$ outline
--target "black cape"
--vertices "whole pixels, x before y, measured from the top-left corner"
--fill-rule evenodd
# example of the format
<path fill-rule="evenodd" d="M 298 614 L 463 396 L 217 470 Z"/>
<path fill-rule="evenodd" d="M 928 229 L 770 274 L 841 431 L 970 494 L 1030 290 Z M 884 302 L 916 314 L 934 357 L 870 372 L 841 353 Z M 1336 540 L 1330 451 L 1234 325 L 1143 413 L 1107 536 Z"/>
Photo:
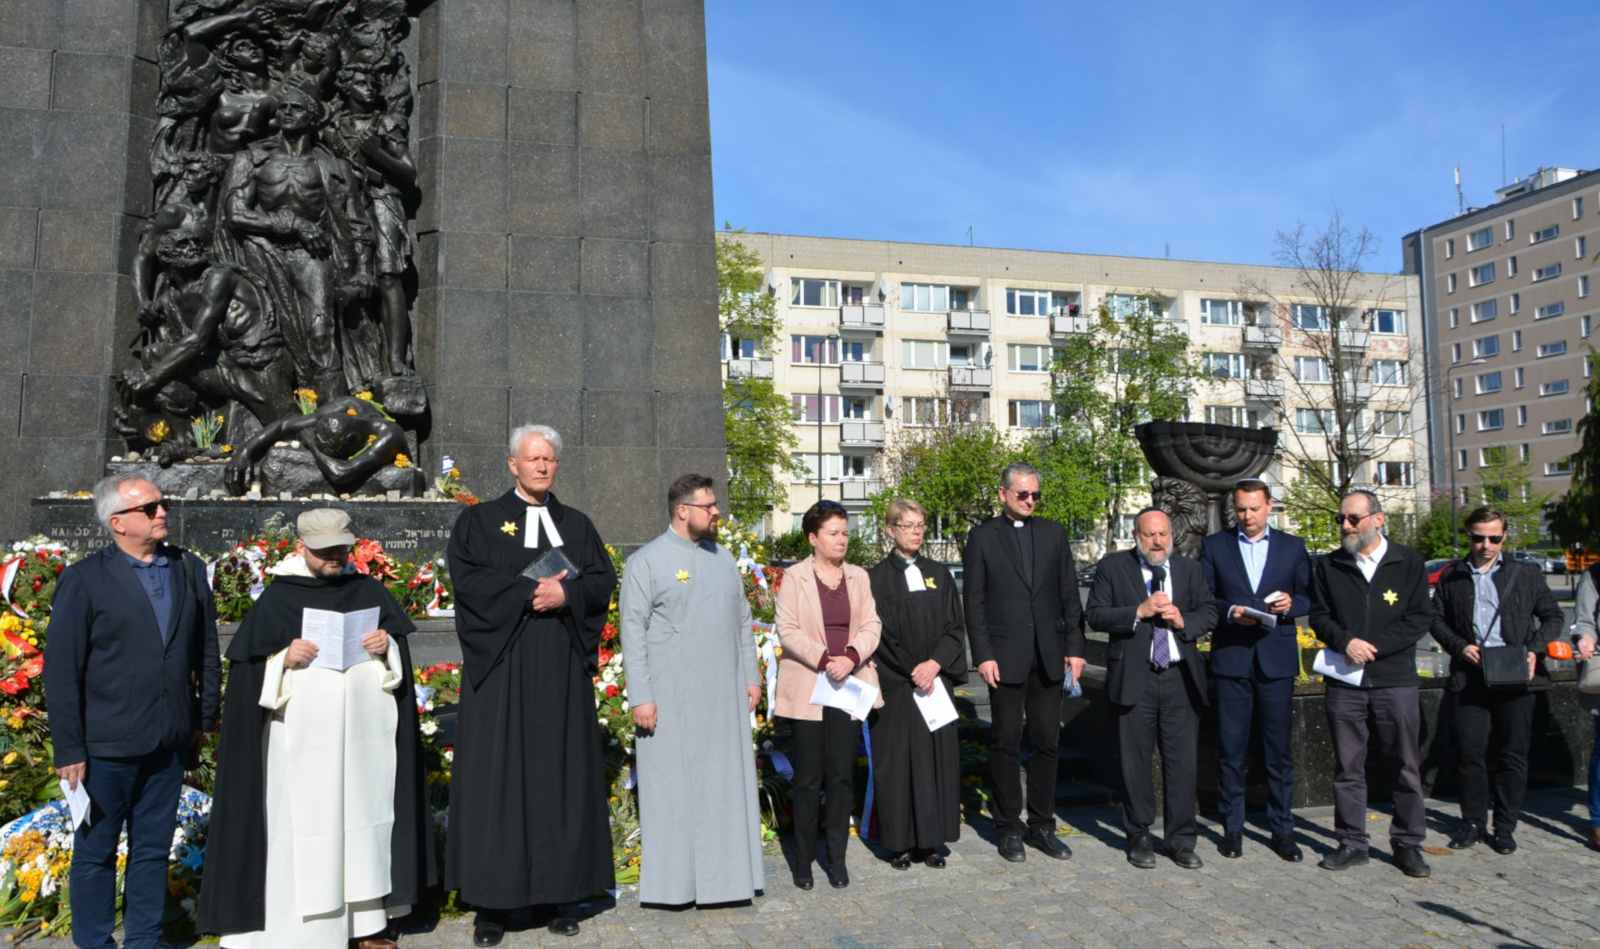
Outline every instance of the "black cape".
<path fill-rule="evenodd" d="M 446 885 L 476 907 L 496 909 L 573 902 L 615 887 L 604 762 L 604 734 L 596 717 L 592 677 L 597 665 L 599 640 L 617 578 L 604 544 L 587 516 L 548 495 L 546 505 L 563 541 L 562 550 L 580 574 L 563 582 L 567 604 L 553 614 L 533 614 L 530 602 L 536 584 L 519 573 L 549 549 L 549 538 L 541 534 L 537 549 L 523 546 L 528 504 L 513 491 L 463 511 L 454 526 L 448 548 L 448 562 L 455 589 L 456 623 L 464 664 L 453 766 L 446 852 Z"/>
<path fill-rule="evenodd" d="M 911 670 L 929 658 L 939 661 L 943 683 L 951 690 L 966 679 L 967 663 L 963 607 L 950 572 L 944 566 L 919 555 L 915 562 L 926 584 L 914 593 L 907 586 L 904 560 L 892 553 L 869 571 L 872 593 L 882 625 L 881 640 L 873 656 L 879 676 L 884 704 L 871 718 L 875 802 L 880 843 L 890 851 L 930 850 L 960 838 L 960 761 L 958 729 L 952 724 L 930 733 L 915 704 Z"/>
<path fill-rule="evenodd" d="M 392 889 L 385 899 L 385 906 L 417 905 L 422 890 L 438 883 L 436 848 L 427 806 L 411 660 L 406 638 L 416 627 L 380 582 L 367 576 L 347 575 L 336 578 L 276 577 L 251 608 L 226 651 L 229 669 L 198 916 L 199 931 L 226 934 L 263 930 L 266 865 L 265 758 L 262 742 L 271 712 L 258 704 L 268 657 L 287 647 L 301 629 L 301 612 L 305 607 L 343 612 L 379 607 L 381 625 L 399 650 L 403 678 L 394 694 L 399 714 L 396 732 L 395 820 L 392 837 Z"/>

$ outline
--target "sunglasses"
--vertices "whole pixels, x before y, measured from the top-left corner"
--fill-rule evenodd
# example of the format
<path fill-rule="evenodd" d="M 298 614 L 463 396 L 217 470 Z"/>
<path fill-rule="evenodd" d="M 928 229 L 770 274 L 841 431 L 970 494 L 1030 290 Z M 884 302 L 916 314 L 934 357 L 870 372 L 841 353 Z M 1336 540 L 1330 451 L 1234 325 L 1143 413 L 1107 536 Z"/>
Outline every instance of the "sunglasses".
<path fill-rule="evenodd" d="M 1504 534 L 1485 535 L 1485 534 L 1470 533 L 1468 536 L 1471 543 L 1480 543 L 1501 544 L 1505 538 Z"/>
<path fill-rule="evenodd" d="M 154 518 L 158 510 L 164 512 L 170 510 L 170 504 L 164 499 L 159 499 L 154 501 L 113 512 L 112 516 L 126 515 L 136 511 L 143 513 L 146 518 Z"/>
<path fill-rule="evenodd" d="M 1023 501 L 1031 500 L 1036 501 L 1042 500 L 1042 493 L 1039 491 L 1017 491 L 1013 494 L 1018 500 Z"/>
<path fill-rule="evenodd" d="M 1351 526 L 1357 525 L 1366 518 L 1372 516 L 1372 512 L 1367 514 L 1338 514 L 1334 516 L 1335 524 L 1347 524 Z"/>

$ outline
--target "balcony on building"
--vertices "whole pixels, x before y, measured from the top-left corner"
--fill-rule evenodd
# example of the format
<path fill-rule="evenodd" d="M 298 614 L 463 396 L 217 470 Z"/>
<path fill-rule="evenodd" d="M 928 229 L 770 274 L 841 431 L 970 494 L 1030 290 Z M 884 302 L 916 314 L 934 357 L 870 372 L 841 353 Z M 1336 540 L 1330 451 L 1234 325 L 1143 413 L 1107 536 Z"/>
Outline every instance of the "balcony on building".
<path fill-rule="evenodd" d="M 1282 401 L 1285 393 L 1285 383 L 1279 379 L 1247 378 L 1245 382 L 1245 394 L 1247 399 L 1269 403 Z"/>
<path fill-rule="evenodd" d="M 1050 335 L 1061 337 L 1079 334 L 1087 334 L 1093 332 L 1094 318 L 1078 313 L 1078 307 L 1075 303 L 1068 312 L 1055 313 L 1050 316 Z"/>
<path fill-rule="evenodd" d="M 880 388 L 884 386 L 886 377 L 886 366 L 880 362 L 864 362 L 844 361 L 839 364 L 840 375 L 839 382 L 840 388 Z"/>
<path fill-rule="evenodd" d="M 1276 350 L 1282 346 L 1283 340 L 1283 333 L 1281 327 L 1273 324 L 1267 325 L 1245 325 L 1243 329 L 1243 345 L 1248 348 L 1268 348 Z"/>
<path fill-rule="evenodd" d="M 862 447 L 873 448 L 882 447 L 885 441 L 885 423 L 877 420 L 846 420 L 841 423 L 839 441 L 840 447 Z"/>
<path fill-rule="evenodd" d="M 728 379 L 772 379 L 774 375 L 774 361 L 770 358 L 759 357 L 755 358 L 733 358 L 726 361 Z"/>
<path fill-rule="evenodd" d="M 1353 326 L 1341 325 L 1338 331 L 1338 339 L 1341 349 L 1351 352 L 1364 352 L 1368 347 L 1370 336 L 1368 331 Z"/>
<path fill-rule="evenodd" d="M 882 304 L 870 303 L 859 303 L 841 305 L 839 327 L 842 332 L 862 332 L 876 334 L 881 334 L 885 326 L 885 308 Z"/>
<path fill-rule="evenodd" d="M 841 481 L 841 499 L 846 506 L 853 509 L 866 507 L 871 502 L 872 498 L 883 490 L 883 480 L 872 478 L 846 478 Z"/>
<path fill-rule="evenodd" d="M 1342 386 L 1347 402 L 1365 403 L 1372 401 L 1374 394 L 1374 385 L 1371 381 L 1347 377 L 1344 381 Z"/>
<path fill-rule="evenodd" d="M 991 330 L 991 319 L 988 309 L 951 309 L 947 315 L 947 333 L 952 336 L 970 336 L 989 337 Z"/>
<path fill-rule="evenodd" d="M 990 389 L 993 384 L 993 370 L 989 368 L 983 368 L 972 366 L 949 366 L 948 371 L 949 387 L 953 389 Z"/>

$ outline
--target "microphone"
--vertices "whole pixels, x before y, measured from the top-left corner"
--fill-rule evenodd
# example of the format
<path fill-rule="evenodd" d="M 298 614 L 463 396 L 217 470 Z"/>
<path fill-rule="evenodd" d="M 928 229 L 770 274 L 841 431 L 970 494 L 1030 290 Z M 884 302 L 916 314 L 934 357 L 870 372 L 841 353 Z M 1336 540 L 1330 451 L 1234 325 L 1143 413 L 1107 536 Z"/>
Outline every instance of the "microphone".
<path fill-rule="evenodd" d="M 1151 565 L 1149 568 L 1151 572 L 1151 584 L 1158 592 L 1167 575 L 1166 567 L 1158 565 Z M 1166 621 L 1158 615 L 1151 618 L 1150 623 L 1157 628 L 1166 628 Z"/>

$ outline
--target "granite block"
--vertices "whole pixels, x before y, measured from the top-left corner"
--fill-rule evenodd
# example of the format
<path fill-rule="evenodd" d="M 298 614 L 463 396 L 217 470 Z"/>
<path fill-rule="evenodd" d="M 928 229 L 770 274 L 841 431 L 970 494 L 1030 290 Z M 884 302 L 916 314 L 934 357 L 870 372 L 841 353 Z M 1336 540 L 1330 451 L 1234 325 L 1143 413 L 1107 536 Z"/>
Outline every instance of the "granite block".
<path fill-rule="evenodd" d="M 6 340 L 6 346 L 0 346 L 0 371 L 17 372 L 27 369 L 32 309 L 32 290 L 34 275 L 30 270 L 0 270 L 0 339 Z M 5 421 L 0 421 L 0 435 L 8 431 Z M 15 433 L 15 424 L 8 430 Z"/>
<path fill-rule="evenodd" d="M 507 434 L 508 386 L 471 386 L 469 377 L 436 383 L 430 395 L 434 421 L 432 437 L 444 443 L 503 444 Z"/>
<path fill-rule="evenodd" d="M 438 302 L 439 350 L 438 382 L 447 385 L 503 386 L 511 383 L 513 377 L 508 371 L 507 297 L 503 292 L 472 290 L 445 289 L 440 291 Z"/>
<path fill-rule="evenodd" d="M 704 242 L 685 243 L 661 241 L 651 244 L 650 276 L 652 294 L 658 297 L 678 296 L 713 301 L 717 298 L 717 282 L 714 245 L 709 234 Z"/>
<path fill-rule="evenodd" d="M 56 48 L 56 22 L 51 10 L 52 0 L 8 0 L 0 5 L 0 45 L 29 48 L 47 51 Z"/>
<path fill-rule="evenodd" d="M 0 269 L 31 269 L 35 267 L 38 223 L 38 212 L 32 208 L 0 207 Z"/>
<path fill-rule="evenodd" d="M 82 112 L 52 112 L 47 115 L 43 178 L 43 207 L 109 210 L 128 210 L 126 188 L 130 152 L 129 119 L 126 115 Z"/>
<path fill-rule="evenodd" d="M 29 358 L 29 372 L 63 376 L 108 374 L 112 366 L 111 351 L 117 292 L 115 275 L 72 273 L 40 270 L 34 273 Z"/>
<path fill-rule="evenodd" d="M 650 155 L 651 235 L 653 240 L 693 242 L 703 240 L 714 233 L 714 202 L 712 188 L 711 156 L 707 155 Z"/>
<path fill-rule="evenodd" d="M 718 330 L 716 304 L 682 298 L 656 298 L 651 301 L 655 336 L 655 384 L 664 390 L 695 389 L 711 384 L 720 386 L 720 375 L 715 364 Z"/>
<path fill-rule="evenodd" d="M 445 134 L 453 138 L 476 138 L 500 140 L 505 139 L 507 122 L 506 101 L 507 91 L 505 85 L 441 81 L 440 101 Z"/>
<path fill-rule="evenodd" d="M 648 120 L 648 149 L 654 154 L 678 154 L 711 155 L 711 142 L 708 105 L 705 101 L 681 98 L 674 96 L 653 96 L 649 99 Z"/>
<path fill-rule="evenodd" d="M 62 51 L 54 55 L 52 106 L 56 110 L 112 113 L 129 112 L 131 103 L 133 71 L 129 57 L 123 54 L 93 53 L 74 53 Z M 154 110 L 152 101 L 148 110 L 152 115 Z"/>
<path fill-rule="evenodd" d="M 586 446 L 584 450 L 584 470 L 585 486 L 591 498 L 603 506 L 596 517 L 597 527 L 608 543 L 639 543 L 660 532 L 664 518 L 665 490 L 658 474 L 658 454 L 655 448 Z"/>
<path fill-rule="evenodd" d="M 442 113 L 442 82 L 432 81 L 418 85 L 414 101 L 413 120 L 418 142 L 439 137 L 444 124 Z"/>
<path fill-rule="evenodd" d="M 509 0 L 509 77 L 511 85 L 536 89 L 573 91 L 579 89 L 578 48 L 578 16 L 576 0 Z"/>
<path fill-rule="evenodd" d="M 707 102 L 706 38 L 702 0 L 652 0 L 643 7 L 642 41 L 645 85 L 652 93 Z"/>
<path fill-rule="evenodd" d="M 115 271 L 121 274 L 131 273 L 133 259 L 136 254 L 145 228 L 148 222 L 146 218 L 127 214 L 112 214 L 112 227 L 115 244 Z"/>
<path fill-rule="evenodd" d="M 413 256 L 413 266 L 417 274 L 418 288 L 434 288 L 443 285 L 441 245 L 445 235 L 437 231 L 429 231 L 418 235 Z"/>
<path fill-rule="evenodd" d="M 118 238 L 114 226 L 114 214 L 101 211 L 75 210 L 44 208 L 39 213 L 38 258 L 41 266 L 50 270 L 103 273 L 117 270 Z"/>
<path fill-rule="evenodd" d="M 636 151 L 644 148 L 645 113 L 647 101 L 639 96 L 584 92 L 578 96 L 580 145 L 585 148 L 593 148 L 623 151 Z"/>
<path fill-rule="evenodd" d="M 646 158 L 640 153 L 603 150 L 584 150 L 580 160 L 580 206 L 582 233 L 585 237 L 640 238 L 646 236 L 652 199 L 647 186 L 648 176 Z"/>
<path fill-rule="evenodd" d="M 127 120 L 126 159 L 123 183 L 124 187 L 121 208 L 125 213 L 148 218 L 154 212 L 154 184 L 151 178 L 148 157 L 155 133 L 157 123 L 141 115 L 128 115 Z"/>
<path fill-rule="evenodd" d="M 556 237 L 550 238 L 513 235 L 510 239 L 509 287 L 514 290 L 552 291 L 565 293 L 576 292 L 580 289 L 580 241 L 575 238 Z"/>
<path fill-rule="evenodd" d="M 640 0 L 585 0 L 577 6 L 577 41 L 580 88 L 586 93 L 605 92 L 643 95 L 646 91 L 642 58 L 642 17 Z"/>
<path fill-rule="evenodd" d="M 438 230 L 440 226 L 440 196 L 438 186 L 444 154 L 444 138 L 425 138 L 419 140 L 413 154 L 418 171 L 417 189 L 419 193 L 419 201 L 415 216 L 415 227 L 419 234 Z"/>
<path fill-rule="evenodd" d="M 654 391 L 648 388 L 591 388 L 586 390 L 584 408 L 584 439 L 587 446 L 654 447 L 656 443 L 657 400 Z"/>
<path fill-rule="evenodd" d="M 508 137 L 514 141 L 524 141 L 550 145 L 572 146 L 578 142 L 578 94 L 570 91 L 515 87 L 508 88 Z"/>
<path fill-rule="evenodd" d="M 166 31 L 168 22 L 167 10 L 168 0 L 134 0 L 137 6 L 135 55 L 153 66 L 158 60 L 160 43 Z M 153 109 L 155 100 L 151 98 L 151 104 Z"/>
<path fill-rule="evenodd" d="M 507 168 L 505 143 L 481 140 L 446 139 L 442 141 L 440 172 L 431 183 L 437 192 L 438 230 L 453 231 L 507 232 Z"/>
<path fill-rule="evenodd" d="M 438 244 L 439 267 L 442 279 L 441 286 L 494 289 L 504 289 L 507 284 L 507 237 L 502 233 L 481 233 L 450 231 L 441 234 Z"/>
<path fill-rule="evenodd" d="M 664 513 L 667 489 L 671 482 L 683 474 L 694 473 L 713 478 L 715 494 L 726 503 L 727 493 L 727 468 L 724 446 L 720 440 L 722 432 L 720 414 L 714 429 L 719 439 L 717 446 L 701 448 L 679 448 L 663 444 L 658 452 L 659 462 L 659 485 L 657 493 Z"/>
<path fill-rule="evenodd" d="M 642 241 L 583 239 L 580 250 L 581 286 L 584 293 L 629 297 L 645 297 L 650 290 L 650 262 L 649 245 Z"/>
<path fill-rule="evenodd" d="M 13 371 L 0 371 L 0 439 L 11 440 L 18 436 L 21 424 L 21 399 L 22 373 Z M 0 457 L 18 457 L 14 455 L 5 455 Z"/>
<path fill-rule="evenodd" d="M 513 427 L 525 424 L 542 424 L 555 428 L 563 437 L 562 463 L 566 471 L 565 481 L 570 492 L 577 475 L 582 471 L 581 465 L 575 464 L 575 450 L 585 443 L 582 425 L 582 390 L 570 387 L 552 387 L 542 384 L 543 380 L 529 379 L 528 384 L 513 387 L 511 398 L 511 417 Z M 557 492 L 567 497 L 558 480 Z"/>
<path fill-rule="evenodd" d="M 575 147 L 518 143 L 509 145 L 510 163 L 510 231 L 519 234 L 578 236 L 581 230 L 579 207 L 578 151 Z"/>
<path fill-rule="evenodd" d="M 720 391 L 683 391 L 663 389 L 656 401 L 656 414 L 659 424 L 657 442 L 662 448 L 683 449 L 704 449 L 708 451 L 721 451 L 724 446 L 724 418 L 723 399 Z M 659 385 L 660 371 L 658 366 L 657 374 Z"/>
<path fill-rule="evenodd" d="M 140 37 L 140 4 L 133 2 L 107 2 L 103 0 L 54 0 L 59 51 L 119 53 L 126 57 L 139 53 Z"/>
<path fill-rule="evenodd" d="M 506 0 L 437 0 L 427 12 L 438 11 L 437 19 L 432 23 L 432 39 L 437 43 L 435 73 L 419 76 L 419 81 L 445 80 L 505 85 L 507 80 L 508 13 Z"/>
<path fill-rule="evenodd" d="M 6 89 L 6 99 L 9 107 L 19 109 L 41 110 L 50 108 L 52 55 L 50 50 L 25 47 L 0 46 L 0 88 Z"/>
<path fill-rule="evenodd" d="M 418 374 L 425 380 L 431 382 L 438 379 L 438 301 L 442 291 L 432 287 L 426 287 L 418 290 L 412 305 L 413 321 L 413 358 Z"/>
<path fill-rule="evenodd" d="M 47 155 L 49 148 L 49 113 L 41 111 L 0 107 L 0 206 L 23 209 L 37 208 L 44 203 L 45 183 L 48 174 Z"/>
<path fill-rule="evenodd" d="M 585 385 L 592 388 L 653 387 L 654 335 L 648 301 L 585 295 L 582 299 L 584 343 L 583 364 Z"/>
<path fill-rule="evenodd" d="M 70 375 L 47 371 L 29 372 L 22 394 L 22 435 L 49 439 L 80 438 L 100 443 L 98 425 L 103 416 L 103 396 L 108 383 L 104 377 L 90 375 Z"/>
<path fill-rule="evenodd" d="M 510 374 L 520 383 L 540 387 L 566 387 L 575 391 L 584 385 L 584 331 L 580 298 L 575 294 L 513 292 L 508 295 L 508 336 Z"/>

